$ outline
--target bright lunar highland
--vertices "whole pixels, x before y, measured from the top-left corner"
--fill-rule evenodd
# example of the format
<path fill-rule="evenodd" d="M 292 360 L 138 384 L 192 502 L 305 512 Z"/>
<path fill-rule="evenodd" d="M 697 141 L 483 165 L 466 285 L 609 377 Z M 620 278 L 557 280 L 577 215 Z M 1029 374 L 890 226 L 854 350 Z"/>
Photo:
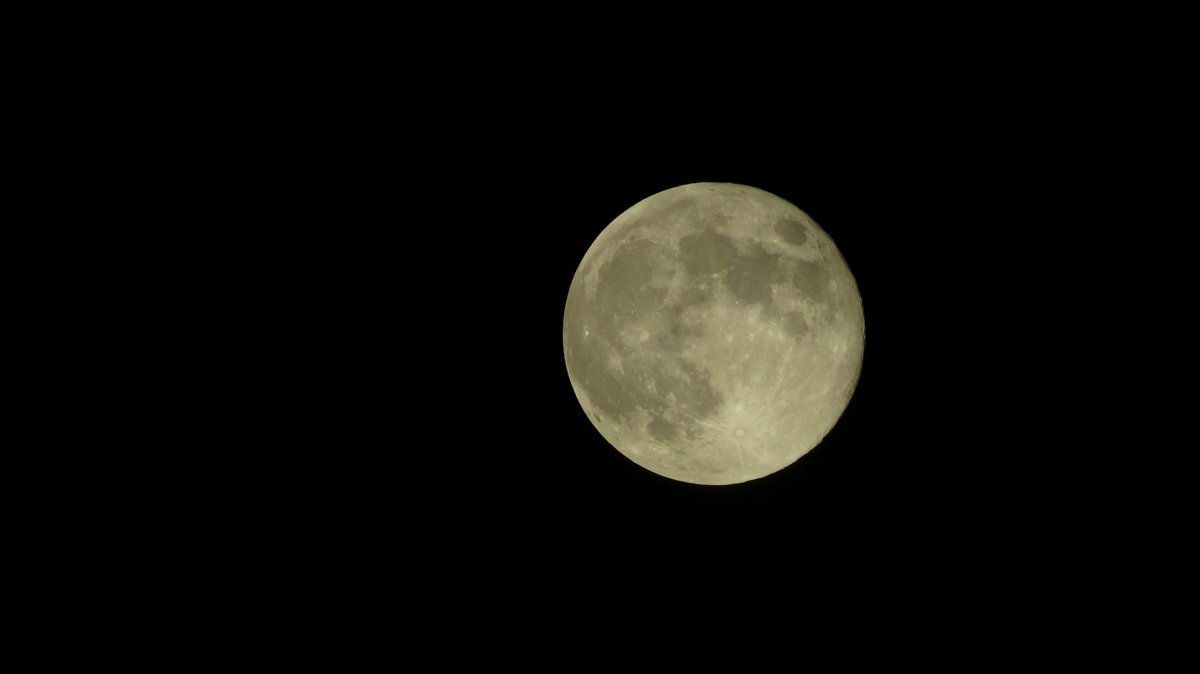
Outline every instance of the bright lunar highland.
<path fill-rule="evenodd" d="M 669 189 L 644 199 L 617 217 L 595 240 L 578 267 L 567 295 L 562 340 L 569 377 L 582 408 L 603 437 L 632 461 L 662 476 L 690 483 L 714 485 L 738 483 L 762 477 L 790 465 L 822 441 L 844 411 L 858 381 L 864 350 L 864 321 L 861 298 L 849 268 L 828 234 L 795 206 L 763 190 L 736 184 L 698 183 Z"/>

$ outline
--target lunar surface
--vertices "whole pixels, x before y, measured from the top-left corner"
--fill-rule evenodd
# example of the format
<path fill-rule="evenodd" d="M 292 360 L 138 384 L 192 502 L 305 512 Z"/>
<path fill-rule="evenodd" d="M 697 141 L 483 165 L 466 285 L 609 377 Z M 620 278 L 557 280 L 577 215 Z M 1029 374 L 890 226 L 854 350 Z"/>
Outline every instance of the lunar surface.
<path fill-rule="evenodd" d="M 700 183 L 671 188 L 642 200 L 615 219 L 597 238 L 579 265 L 568 294 L 563 327 L 564 352 L 570 380 L 582 408 L 603 437 L 632 461 L 662 476 L 695 484 L 732 484 L 763 477 L 791 464 L 823 440 L 847 406 L 860 374 L 864 345 L 862 302 L 853 275 L 829 236 L 797 207 L 767 192 L 736 184 Z"/>

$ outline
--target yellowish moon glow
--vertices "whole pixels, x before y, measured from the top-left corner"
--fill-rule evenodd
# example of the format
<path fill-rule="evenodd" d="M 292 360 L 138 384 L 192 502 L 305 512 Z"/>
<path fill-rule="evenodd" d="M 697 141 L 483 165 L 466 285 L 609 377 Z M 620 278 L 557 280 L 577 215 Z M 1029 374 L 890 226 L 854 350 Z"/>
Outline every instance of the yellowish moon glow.
<path fill-rule="evenodd" d="M 864 320 L 861 299 L 853 276 L 830 237 L 802 211 L 781 198 L 749 186 L 720 183 L 697 183 L 669 189 L 644 199 L 617 217 L 590 246 L 575 274 L 568 294 L 562 340 L 568 373 L 581 406 L 599 432 L 626 457 L 657 474 L 680 481 L 709 485 L 734 484 L 766 476 L 793 463 L 823 440 L 847 406 L 860 374 L 864 345 Z"/>

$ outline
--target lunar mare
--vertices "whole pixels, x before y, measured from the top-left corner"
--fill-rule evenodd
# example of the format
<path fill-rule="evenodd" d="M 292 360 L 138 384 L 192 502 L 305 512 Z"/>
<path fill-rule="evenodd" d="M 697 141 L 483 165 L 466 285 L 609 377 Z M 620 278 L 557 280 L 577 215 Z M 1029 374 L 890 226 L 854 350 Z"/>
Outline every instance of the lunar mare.
<path fill-rule="evenodd" d="M 790 465 L 824 439 L 847 406 L 860 374 L 864 345 L 864 320 L 860 295 L 849 268 L 829 236 L 803 212 L 783 199 L 749 186 L 699 182 L 670 189 L 644 199 L 617 217 L 588 249 L 571 283 L 564 316 L 563 343 L 568 375 L 581 406 L 601 435 L 630 460 L 660 475 L 685 482 L 714 485 L 738 483 L 762 477 Z"/>

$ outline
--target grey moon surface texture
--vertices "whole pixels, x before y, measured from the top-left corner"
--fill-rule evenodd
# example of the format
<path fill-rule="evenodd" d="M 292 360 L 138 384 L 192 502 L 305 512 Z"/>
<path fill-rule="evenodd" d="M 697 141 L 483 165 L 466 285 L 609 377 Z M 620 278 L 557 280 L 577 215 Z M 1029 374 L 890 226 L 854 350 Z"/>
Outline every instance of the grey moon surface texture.
<path fill-rule="evenodd" d="M 696 183 L 668 189 L 638 202 L 608 225 L 587 251 L 572 280 L 565 309 L 562 343 L 570 382 L 585 413 L 605 439 L 633 462 L 662 476 L 689 483 L 721 486 L 760 478 L 790 465 L 817 445 L 838 421 L 857 385 L 863 358 L 865 331 L 861 297 L 849 268 L 828 234 L 797 207 L 765 191 L 738 184 Z"/>

